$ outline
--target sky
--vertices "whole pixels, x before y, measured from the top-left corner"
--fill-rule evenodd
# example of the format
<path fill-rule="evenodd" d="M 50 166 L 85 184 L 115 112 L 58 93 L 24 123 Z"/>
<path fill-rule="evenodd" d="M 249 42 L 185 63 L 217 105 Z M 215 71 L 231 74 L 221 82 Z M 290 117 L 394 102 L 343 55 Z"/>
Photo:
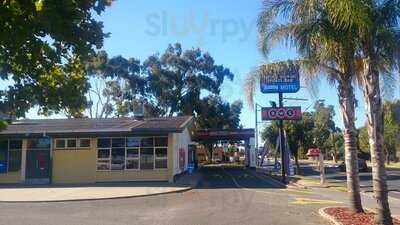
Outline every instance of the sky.
<path fill-rule="evenodd" d="M 163 52 L 169 44 L 178 42 L 182 44 L 183 49 L 198 48 L 210 53 L 215 60 L 216 64 L 226 66 L 236 75 L 233 81 L 225 81 L 221 90 L 221 95 L 225 100 L 232 102 L 239 99 L 244 102 L 244 108 L 241 117 L 241 122 L 244 127 L 253 128 L 255 124 L 255 113 L 247 104 L 244 93 L 244 81 L 248 73 L 256 66 L 262 63 L 296 58 L 295 50 L 282 44 L 273 49 L 269 58 L 264 58 L 257 48 L 257 37 L 256 26 L 257 16 L 261 8 L 261 0 L 205 0 L 199 1 L 177 0 L 117 0 L 98 18 L 104 22 L 104 31 L 112 34 L 105 41 L 103 49 L 111 56 L 121 55 L 125 57 L 134 57 L 142 61 L 152 54 Z M 311 111 L 314 102 L 319 99 L 325 100 L 326 104 L 335 106 L 336 115 L 334 119 L 337 125 L 341 127 L 336 88 L 321 80 L 319 90 L 316 96 L 310 94 L 307 88 L 302 88 L 297 94 L 285 94 L 285 97 L 292 97 L 308 99 L 307 101 L 285 101 L 285 105 L 289 106 L 301 105 L 303 110 Z M 356 96 L 359 103 L 356 111 L 356 126 L 363 126 L 365 118 L 360 90 L 356 90 Z M 255 100 L 259 105 L 268 106 L 270 100 L 277 101 L 277 94 L 261 94 L 258 89 Z M 33 109 L 27 116 L 31 118 L 39 118 Z M 399 90 L 395 95 L 399 97 Z"/>

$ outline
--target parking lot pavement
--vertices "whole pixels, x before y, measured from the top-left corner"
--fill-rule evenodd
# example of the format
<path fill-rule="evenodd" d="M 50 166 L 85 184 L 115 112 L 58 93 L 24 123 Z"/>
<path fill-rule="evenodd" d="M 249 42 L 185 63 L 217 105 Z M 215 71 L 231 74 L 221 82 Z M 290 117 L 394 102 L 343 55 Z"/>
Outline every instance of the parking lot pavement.
<path fill-rule="evenodd" d="M 52 203 L 16 203 L 12 204 L 0 203 L 0 224 L 26 225 L 48 225 L 52 224 L 65 225 L 123 225 L 130 224 L 137 225 L 154 224 L 195 225 L 199 224 L 210 225 L 263 225 L 267 224 L 282 225 L 292 224 L 301 225 L 321 225 L 329 223 L 318 216 L 318 208 L 330 205 L 341 204 L 333 199 L 325 199 L 318 194 L 303 190 L 288 189 L 277 183 L 267 176 L 263 177 L 256 176 L 245 169 L 240 167 L 215 167 L 200 169 L 202 176 L 201 181 L 195 189 L 186 192 L 137 198 L 74 202 Z"/>
<path fill-rule="evenodd" d="M 392 168 L 387 168 L 387 179 L 389 194 L 389 196 L 393 198 L 400 199 L 400 169 Z M 326 178 L 328 182 L 341 183 L 346 183 L 346 176 L 345 172 L 341 172 L 336 166 L 325 167 L 326 174 Z M 372 183 L 372 176 L 371 172 L 359 172 L 361 191 L 368 193 L 373 192 Z M 314 166 L 308 163 L 307 164 L 303 163 L 301 166 L 301 175 L 312 178 L 319 179 L 319 173 Z"/>

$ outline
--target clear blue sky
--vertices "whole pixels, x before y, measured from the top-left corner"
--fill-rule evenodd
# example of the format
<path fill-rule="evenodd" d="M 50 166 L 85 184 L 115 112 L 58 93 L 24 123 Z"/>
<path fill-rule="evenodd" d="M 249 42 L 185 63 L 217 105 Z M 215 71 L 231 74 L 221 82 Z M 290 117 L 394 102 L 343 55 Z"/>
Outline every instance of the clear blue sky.
<path fill-rule="evenodd" d="M 206 0 L 198 1 L 176 0 L 118 0 L 99 17 L 104 23 L 106 32 L 110 32 L 111 36 L 105 42 L 104 49 L 112 56 L 120 55 L 137 58 L 143 60 L 150 55 L 159 52 L 163 52 L 169 43 L 180 42 L 184 49 L 191 48 L 200 48 L 213 56 L 217 64 L 221 64 L 231 69 L 235 75 L 234 82 L 224 82 L 221 95 L 229 102 L 239 99 L 244 100 L 245 106 L 241 117 L 242 123 L 245 127 L 254 127 L 254 112 L 248 107 L 244 97 L 243 84 L 247 73 L 255 66 L 265 61 L 257 48 L 256 18 L 261 6 L 261 0 Z M 286 96 L 291 97 L 308 98 L 309 102 L 286 102 L 287 105 L 301 105 L 304 110 L 317 99 L 325 99 L 326 104 L 331 104 L 335 106 L 336 113 L 335 120 L 340 127 L 341 122 L 337 105 L 337 95 L 334 87 L 328 85 L 322 80 L 319 90 L 318 96 L 312 98 L 306 89 L 302 89 L 299 93 Z M 273 61 L 297 57 L 294 50 L 282 45 L 273 50 L 271 56 L 267 61 Z M 364 111 L 360 93 L 357 90 L 357 97 L 360 103 L 357 109 L 357 127 L 364 124 Z M 258 92 L 255 100 L 261 105 L 268 105 L 269 100 L 276 100 L 276 96 L 262 94 Z M 29 117 L 37 117 L 36 113 L 33 111 L 29 113 Z"/>

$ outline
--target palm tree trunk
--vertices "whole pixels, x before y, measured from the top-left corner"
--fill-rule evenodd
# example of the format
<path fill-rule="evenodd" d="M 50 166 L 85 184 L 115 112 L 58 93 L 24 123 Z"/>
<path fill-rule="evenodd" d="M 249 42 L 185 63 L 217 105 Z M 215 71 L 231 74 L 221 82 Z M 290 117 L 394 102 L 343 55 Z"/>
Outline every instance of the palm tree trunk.
<path fill-rule="evenodd" d="M 355 213 L 359 213 L 363 212 L 360 194 L 359 178 L 358 171 L 358 166 L 356 138 L 355 117 L 355 99 L 352 85 L 350 79 L 342 80 L 344 79 L 339 79 L 339 85 L 338 89 L 339 99 L 339 103 L 340 111 L 344 126 L 343 133 L 344 136 L 345 154 L 346 174 L 347 178 L 347 187 L 349 194 L 350 207 Z"/>
<path fill-rule="evenodd" d="M 369 142 L 371 155 L 372 167 L 373 188 L 375 197 L 377 202 L 377 214 L 374 221 L 378 224 L 391 225 L 393 224 L 388 200 L 388 194 L 386 178 L 385 160 L 385 156 L 383 148 L 384 137 L 383 136 L 383 117 L 381 97 L 379 82 L 379 72 L 376 67 L 377 63 L 375 63 L 374 57 L 371 57 L 368 64 L 367 62 L 366 74 L 363 78 L 363 92 L 365 103 L 365 107 L 367 119 L 367 125 L 369 137 Z"/>

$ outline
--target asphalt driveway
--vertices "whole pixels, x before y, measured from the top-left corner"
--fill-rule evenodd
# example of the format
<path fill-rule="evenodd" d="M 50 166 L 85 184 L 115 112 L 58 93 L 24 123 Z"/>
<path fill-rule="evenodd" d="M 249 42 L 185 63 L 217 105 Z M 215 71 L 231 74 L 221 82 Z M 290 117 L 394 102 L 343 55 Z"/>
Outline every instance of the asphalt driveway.
<path fill-rule="evenodd" d="M 197 188 L 183 193 L 175 193 L 156 196 L 122 199 L 73 202 L 43 203 L 0 203 L 0 224 L 28 225 L 48 225 L 52 224 L 69 225 L 77 225 L 88 224 L 99 225 L 152 224 L 156 225 L 165 224 L 184 225 L 207 224 L 230 225 L 234 224 L 241 225 L 262 224 L 285 225 L 289 224 L 304 225 L 313 225 L 328 224 L 318 215 L 317 210 L 324 206 L 341 203 L 331 199 L 325 199 L 318 194 L 309 191 L 293 189 L 287 189 L 268 176 L 260 175 L 241 167 L 207 167 L 201 169 L 202 179 Z"/>

